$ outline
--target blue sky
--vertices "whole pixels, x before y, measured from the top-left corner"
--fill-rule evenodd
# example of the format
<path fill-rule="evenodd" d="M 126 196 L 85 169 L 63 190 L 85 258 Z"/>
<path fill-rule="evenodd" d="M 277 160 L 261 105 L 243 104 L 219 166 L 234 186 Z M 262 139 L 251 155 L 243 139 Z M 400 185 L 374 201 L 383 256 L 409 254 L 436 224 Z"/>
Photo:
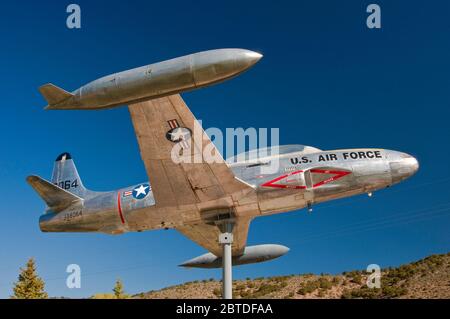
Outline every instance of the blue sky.
<path fill-rule="evenodd" d="M 449 107 L 450 103 L 450 23 L 447 16 L 450 6 L 447 1 L 377 1 L 382 10 L 382 30 L 370 30 L 365 26 L 367 1 L 125 1 L 77 1 L 82 10 L 82 30 L 70 30 L 65 27 L 67 1 L 43 1 L 7 2 L 2 5 L 0 67 L 1 71 L 2 114 L 0 118 L 0 190 L 3 195 L 0 211 L 0 298 L 8 297 L 20 267 L 32 256 L 36 258 L 40 275 L 46 279 L 48 293 L 53 296 L 85 297 L 97 292 L 110 292 L 116 278 L 122 278 L 127 292 L 136 293 L 197 279 L 220 278 L 220 270 L 184 270 L 176 265 L 205 251 L 173 230 L 111 236 L 98 234 L 43 234 L 38 227 L 38 218 L 45 206 L 25 182 L 25 177 L 32 173 L 49 179 L 54 159 L 63 151 L 71 151 L 85 185 L 93 190 L 111 190 L 147 180 L 127 108 L 90 112 L 44 112 L 45 102 L 36 88 L 49 81 L 70 91 L 100 76 L 202 50 L 229 47 L 245 48 L 262 52 L 265 56 L 252 70 L 229 82 L 182 95 L 204 127 L 279 127 L 281 144 L 304 144 L 326 149 L 361 147 L 379 147 L 407 152 L 419 158 L 421 168 L 417 175 L 400 185 L 374 194 L 372 198 L 361 196 L 318 205 L 310 215 L 305 210 L 256 219 L 250 228 L 248 244 L 279 243 L 292 248 L 287 255 L 275 261 L 234 268 L 235 278 L 253 277 L 297 273 L 336 273 L 376 263 L 383 267 L 409 262 L 431 254 L 448 252 L 450 247 L 450 189 Z M 66 265 L 78 263 L 82 270 L 82 289 L 68 289 L 65 285 Z"/>

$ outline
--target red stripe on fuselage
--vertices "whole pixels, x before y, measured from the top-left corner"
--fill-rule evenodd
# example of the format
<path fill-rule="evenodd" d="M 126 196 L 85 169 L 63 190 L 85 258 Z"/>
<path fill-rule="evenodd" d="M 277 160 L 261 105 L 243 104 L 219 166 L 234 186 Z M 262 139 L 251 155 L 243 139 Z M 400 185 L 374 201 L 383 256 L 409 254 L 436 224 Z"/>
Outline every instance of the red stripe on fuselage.
<path fill-rule="evenodd" d="M 281 184 L 274 184 L 277 182 L 288 177 L 293 175 L 302 173 L 303 171 L 304 170 L 300 170 L 298 171 L 292 172 L 288 174 L 283 175 L 278 177 L 263 184 L 261 185 L 264 187 L 269 187 L 287 189 L 285 188 L 298 189 L 306 189 L 306 186 L 300 186 Z"/>
<path fill-rule="evenodd" d="M 122 212 L 121 203 L 121 199 L 120 192 L 118 192 L 118 198 L 117 196 L 118 204 L 118 210 L 119 214 L 122 224 L 125 224 L 125 222 Z"/>
<path fill-rule="evenodd" d="M 312 173 L 327 174 L 333 174 L 335 175 L 327 179 L 317 183 L 314 186 L 313 184 L 313 188 L 321 186 L 330 182 L 335 181 L 349 174 L 350 174 L 350 172 L 344 171 L 333 171 L 316 169 L 312 169 L 311 171 Z"/>
<path fill-rule="evenodd" d="M 299 170 L 291 173 L 280 176 L 261 185 L 261 186 L 265 187 L 269 187 L 287 189 L 306 189 L 306 186 L 300 185 L 275 184 L 275 183 L 288 177 L 297 174 L 303 173 L 303 170 Z M 311 169 L 310 172 L 314 174 L 314 173 L 319 174 L 332 174 L 335 175 L 325 180 L 312 185 L 312 188 L 315 188 L 339 179 L 351 173 L 347 171 L 329 170 L 317 169 Z"/>

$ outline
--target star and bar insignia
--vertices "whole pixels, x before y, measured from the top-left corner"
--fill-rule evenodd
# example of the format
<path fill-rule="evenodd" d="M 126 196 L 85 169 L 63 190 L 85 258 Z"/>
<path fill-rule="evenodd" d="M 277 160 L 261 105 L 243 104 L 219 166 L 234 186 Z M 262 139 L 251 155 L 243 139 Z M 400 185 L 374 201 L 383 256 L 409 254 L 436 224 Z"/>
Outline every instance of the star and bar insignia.
<path fill-rule="evenodd" d="M 170 141 L 174 143 L 181 143 L 182 149 L 186 149 L 190 147 L 190 141 L 192 134 L 191 130 L 190 129 L 185 127 L 181 127 L 176 119 L 173 119 L 168 121 L 168 126 L 169 124 L 170 129 L 166 134 L 166 138 Z"/>

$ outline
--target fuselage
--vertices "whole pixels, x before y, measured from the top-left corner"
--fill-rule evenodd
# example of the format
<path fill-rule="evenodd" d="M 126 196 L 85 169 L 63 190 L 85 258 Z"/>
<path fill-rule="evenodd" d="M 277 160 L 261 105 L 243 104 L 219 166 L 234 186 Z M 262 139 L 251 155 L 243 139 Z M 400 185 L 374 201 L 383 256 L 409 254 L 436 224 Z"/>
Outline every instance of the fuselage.
<path fill-rule="evenodd" d="M 381 149 L 350 149 L 323 151 L 309 147 L 297 146 L 283 146 L 278 154 L 229 163 L 230 168 L 238 179 L 255 189 L 257 196 L 251 200 L 256 201 L 255 209 L 250 212 L 250 218 L 301 209 L 314 204 L 364 193 L 368 193 L 391 186 L 413 175 L 418 169 L 419 165 L 415 158 L 405 153 Z M 176 206 L 160 208 L 155 202 L 150 183 L 146 182 L 110 192 L 87 192 L 82 203 L 58 213 L 46 212 L 40 219 L 41 230 L 45 232 L 100 232 L 112 234 L 134 231 L 174 228 L 182 225 L 199 223 L 205 219 L 201 210 L 195 206 L 183 207 Z"/>

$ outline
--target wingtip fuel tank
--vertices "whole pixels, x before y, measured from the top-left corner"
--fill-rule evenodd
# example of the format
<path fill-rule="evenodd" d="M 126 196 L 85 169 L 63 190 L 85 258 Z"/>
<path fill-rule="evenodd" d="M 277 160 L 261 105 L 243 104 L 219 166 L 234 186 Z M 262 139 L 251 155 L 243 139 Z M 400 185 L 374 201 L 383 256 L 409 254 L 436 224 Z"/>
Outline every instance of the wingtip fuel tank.
<path fill-rule="evenodd" d="M 244 251 L 242 255 L 233 257 L 232 262 L 233 266 L 240 265 L 263 262 L 278 258 L 284 255 L 289 251 L 288 247 L 282 245 L 270 244 L 266 244 L 262 245 L 250 246 L 245 247 Z M 196 257 L 183 263 L 179 265 L 180 267 L 193 268 L 218 268 L 222 267 L 222 258 L 218 257 L 211 253 L 206 253 L 206 254 Z"/>
<path fill-rule="evenodd" d="M 192 54 L 109 75 L 93 81 L 72 92 L 68 92 L 50 83 L 44 85 L 38 88 L 49 104 L 44 109 L 51 110 L 66 110 L 70 109 L 87 110 L 109 108 L 116 106 L 149 100 L 196 89 L 224 81 L 238 75 L 247 70 L 255 64 L 262 58 L 262 54 L 244 49 L 217 49 Z"/>

